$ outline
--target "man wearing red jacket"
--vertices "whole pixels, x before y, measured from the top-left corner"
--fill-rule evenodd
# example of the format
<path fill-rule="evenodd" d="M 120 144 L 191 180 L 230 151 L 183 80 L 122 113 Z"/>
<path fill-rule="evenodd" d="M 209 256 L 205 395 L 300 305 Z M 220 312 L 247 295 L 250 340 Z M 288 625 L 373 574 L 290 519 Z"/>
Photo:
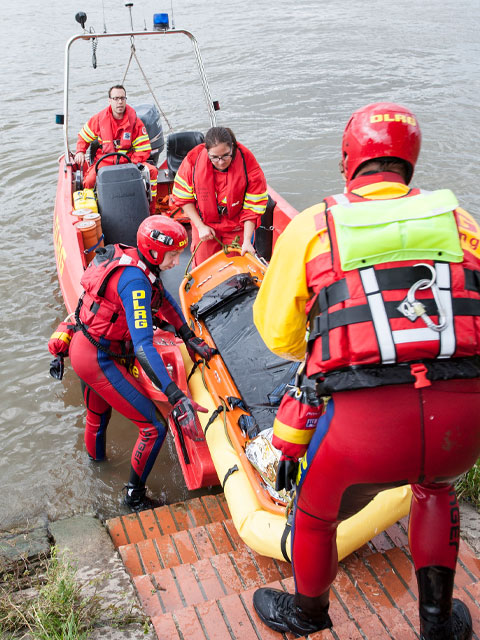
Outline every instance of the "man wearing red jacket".
<path fill-rule="evenodd" d="M 448 189 L 427 192 L 408 187 L 420 151 L 421 135 L 416 116 L 404 106 L 377 102 L 354 112 L 343 134 L 342 163 L 347 192 L 328 198 L 295 217 L 280 237 L 254 306 L 254 322 L 267 345 L 275 354 L 298 361 L 306 357 L 306 375 L 317 382 L 318 393 L 325 398 L 326 409 L 313 430 L 291 420 L 291 401 L 288 412 L 280 406 L 274 426 L 273 444 L 283 452 L 277 475 L 277 488 L 296 486 L 291 556 L 295 580 L 295 595 L 264 587 L 254 594 L 254 606 L 261 619 L 274 630 L 307 635 L 332 626 L 328 612 L 330 587 L 337 573 L 336 529 L 340 522 L 361 510 L 379 491 L 411 483 L 413 495 L 409 525 L 409 543 L 418 581 L 421 640 L 471 640 L 472 620 L 465 603 L 452 598 L 459 542 L 459 510 L 453 482 L 473 465 L 480 454 L 480 358 L 480 228 Z"/>
<path fill-rule="evenodd" d="M 95 185 L 96 179 L 95 163 L 103 155 L 114 152 L 126 154 L 134 164 L 143 164 L 149 169 L 150 175 L 151 197 L 150 209 L 151 213 L 155 213 L 157 190 L 157 168 L 147 162 L 151 152 L 151 146 L 145 126 L 132 108 L 127 105 L 126 89 L 121 85 L 115 85 L 109 89 L 109 106 L 89 119 L 79 133 L 74 160 L 79 167 L 83 167 L 86 158 L 85 154 L 90 144 L 96 140 L 100 143 L 94 159 L 84 176 L 84 188 L 91 188 Z M 105 159 L 100 166 L 117 162 L 115 155 Z"/>

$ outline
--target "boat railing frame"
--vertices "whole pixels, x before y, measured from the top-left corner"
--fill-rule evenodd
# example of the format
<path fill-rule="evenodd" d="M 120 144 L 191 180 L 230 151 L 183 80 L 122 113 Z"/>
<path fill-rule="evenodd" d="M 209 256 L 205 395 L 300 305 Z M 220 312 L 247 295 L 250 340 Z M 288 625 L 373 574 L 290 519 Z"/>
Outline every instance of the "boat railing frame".
<path fill-rule="evenodd" d="M 90 40 L 106 38 L 132 38 L 138 36 L 162 36 L 183 34 L 190 39 L 194 53 L 210 120 L 210 126 L 216 126 L 216 115 L 198 43 L 193 34 L 187 30 L 181 29 L 164 29 L 166 30 L 120 32 L 112 33 L 84 33 L 73 36 L 67 41 L 65 49 L 64 70 L 64 115 L 63 126 L 65 161 L 65 168 L 68 164 L 72 164 L 70 160 L 70 152 L 68 144 L 68 120 L 70 69 L 70 49 L 73 43 L 79 40 Z"/>

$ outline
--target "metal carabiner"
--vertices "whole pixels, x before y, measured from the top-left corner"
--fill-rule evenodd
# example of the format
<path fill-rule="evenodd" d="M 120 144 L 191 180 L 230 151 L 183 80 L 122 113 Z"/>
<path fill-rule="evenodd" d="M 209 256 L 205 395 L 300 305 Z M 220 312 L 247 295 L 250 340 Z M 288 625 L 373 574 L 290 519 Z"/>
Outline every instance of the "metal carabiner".
<path fill-rule="evenodd" d="M 412 322 L 419 318 L 433 331 L 440 332 L 444 330 L 448 323 L 441 301 L 438 286 L 436 283 L 436 272 L 433 266 L 425 263 L 418 263 L 413 267 L 427 267 L 431 273 L 431 279 L 421 279 L 414 283 L 410 288 L 405 299 L 397 308 L 400 312 Z M 434 323 L 427 313 L 424 304 L 415 298 L 415 293 L 419 290 L 423 290 L 431 288 L 437 308 L 439 321 L 438 324 Z"/>

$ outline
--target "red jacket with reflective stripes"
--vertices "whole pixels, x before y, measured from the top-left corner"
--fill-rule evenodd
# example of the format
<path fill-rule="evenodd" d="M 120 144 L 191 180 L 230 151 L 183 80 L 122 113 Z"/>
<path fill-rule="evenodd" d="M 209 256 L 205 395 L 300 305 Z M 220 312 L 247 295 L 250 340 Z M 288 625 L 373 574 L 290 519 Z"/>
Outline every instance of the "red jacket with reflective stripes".
<path fill-rule="evenodd" d="M 104 155 L 111 152 L 124 152 L 135 163 L 147 162 L 151 151 L 151 147 L 144 123 L 138 118 L 134 109 L 127 104 L 124 116 L 121 120 L 114 119 L 110 105 L 91 117 L 79 133 L 76 148 L 77 152 L 86 152 L 91 142 L 98 139 L 100 146 L 96 153 L 94 162 Z M 117 160 L 113 157 L 106 160 L 105 164 L 113 163 Z M 139 144 L 132 144 L 139 138 Z"/>

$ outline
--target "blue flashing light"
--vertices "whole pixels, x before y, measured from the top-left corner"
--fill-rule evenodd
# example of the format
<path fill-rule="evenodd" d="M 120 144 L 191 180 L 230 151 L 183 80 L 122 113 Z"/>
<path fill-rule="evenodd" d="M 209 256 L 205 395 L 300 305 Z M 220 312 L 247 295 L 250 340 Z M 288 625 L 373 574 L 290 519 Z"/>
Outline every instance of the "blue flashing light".
<path fill-rule="evenodd" d="M 158 13 L 153 15 L 153 29 L 158 31 L 165 30 L 169 29 L 169 20 L 168 13 Z"/>

